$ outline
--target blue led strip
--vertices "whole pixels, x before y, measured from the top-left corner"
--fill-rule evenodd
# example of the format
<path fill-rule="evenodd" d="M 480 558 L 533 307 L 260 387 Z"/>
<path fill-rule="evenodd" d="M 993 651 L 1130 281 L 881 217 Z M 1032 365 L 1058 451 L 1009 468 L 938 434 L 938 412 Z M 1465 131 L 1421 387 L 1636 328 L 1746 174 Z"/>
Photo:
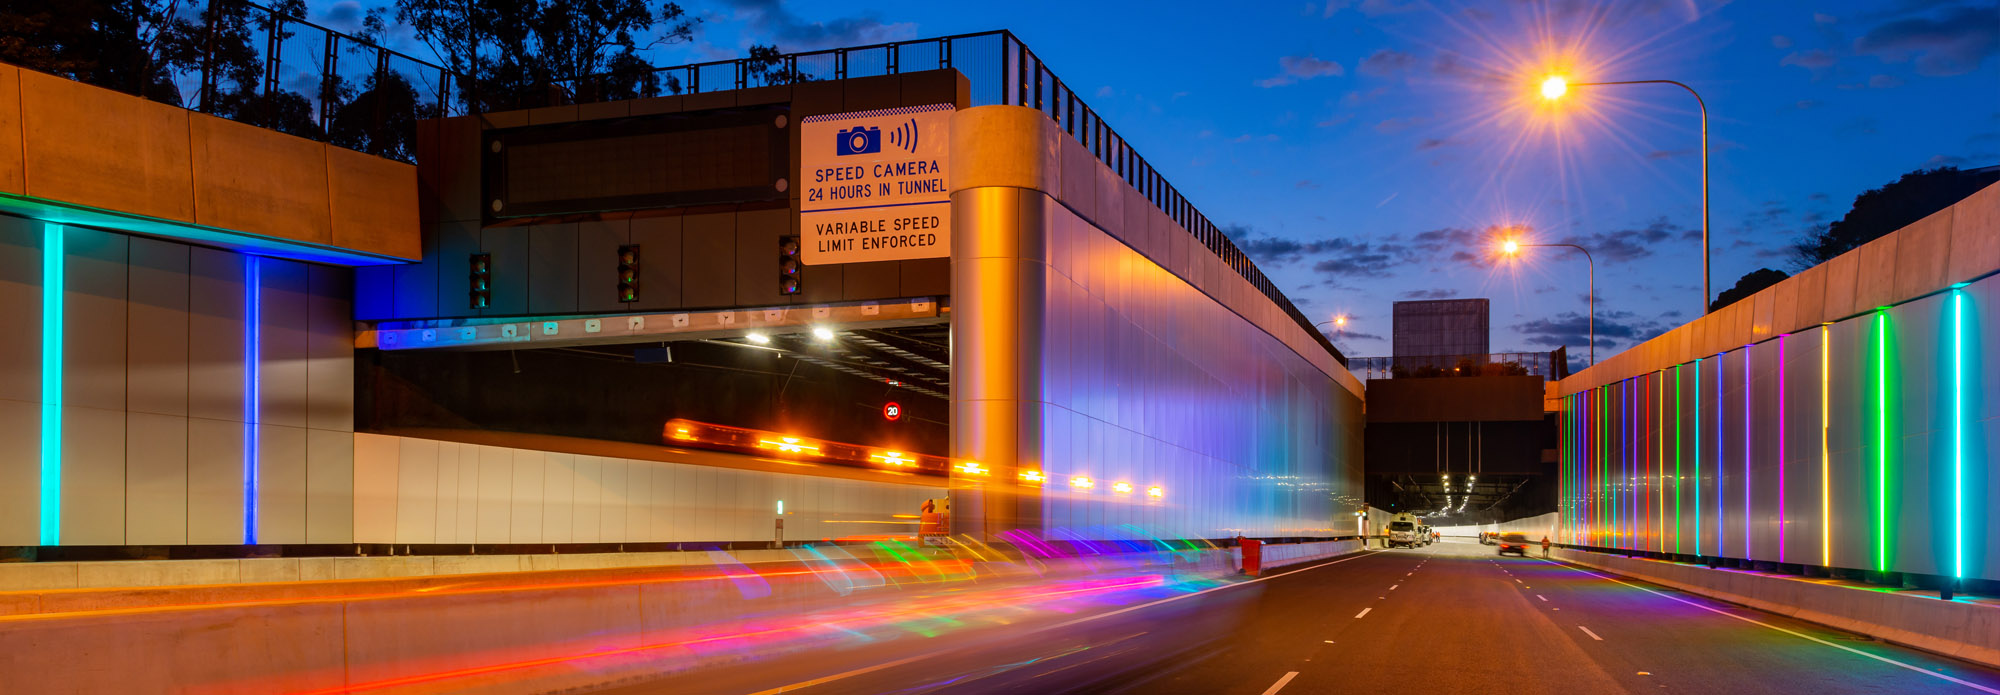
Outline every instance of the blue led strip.
<path fill-rule="evenodd" d="M 257 432 L 260 412 L 260 389 L 258 367 L 260 360 L 261 305 L 260 258 L 246 254 L 244 266 L 245 303 L 244 326 L 244 419 L 243 428 L 244 512 L 244 544 L 257 544 L 258 436 Z"/>
<path fill-rule="evenodd" d="M 65 247 L 65 231 L 63 225 L 50 223 L 44 225 L 41 339 L 41 374 L 42 404 L 40 428 L 40 506 L 39 543 L 45 546 L 58 545 L 60 541 L 61 469 L 64 335 Z"/>

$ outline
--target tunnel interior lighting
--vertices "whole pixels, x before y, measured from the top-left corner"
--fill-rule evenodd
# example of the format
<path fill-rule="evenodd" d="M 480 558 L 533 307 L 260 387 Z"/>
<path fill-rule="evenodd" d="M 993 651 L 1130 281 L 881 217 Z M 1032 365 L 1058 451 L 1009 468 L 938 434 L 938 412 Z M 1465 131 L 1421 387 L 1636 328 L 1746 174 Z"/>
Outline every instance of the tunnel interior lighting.
<path fill-rule="evenodd" d="M 1151 486 L 1147 488 L 1146 493 L 1148 497 L 1157 499 L 1163 497 L 1164 492 L 1162 486 Z M 1357 512 L 1356 515 L 1361 516 L 1362 512 Z"/>
<path fill-rule="evenodd" d="M 1119 482 L 1114 482 L 1112 488 L 1114 492 L 1121 494 L 1128 494 L 1132 492 L 1134 488 L 1130 483 L 1121 481 Z"/>
<path fill-rule="evenodd" d="M 1070 478 L 1069 484 L 1075 488 L 1088 490 L 1094 487 L 1095 483 L 1091 478 L 1084 476 L 1075 476 Z"/>
<path fill-rule="evenodd" d="M 61 470 L 64 330 L 65 254 L 65 233 L 63 225 L 50 223 L 44 226 L 41 338 L 41 373 L 40 472 L 39 489 L 40 508 L 39 543 L 51 547 L 60 543 Z"/>
<path fill-rule="evenodd" d="M 824 327 L 814 327 L 811 334 L 818 340 L 824 342 L 831 341 L 835 338 L 835 334 L 831 329 Z"/>
<path fill-rule="evenodd" d="M 1821 422 L 1820 435 L 1821 489 L 1821 505 L 1822 511 L 1820 523 L 1822 546 L 1822 566 L 1830 566 L 1830 450 L 1829 445 L 1830 409 L 1830 324 L 1821 324 L 1821 377 L 1820 386 Z"/>
<path fill-rule="evenodd" d="M 785 514 L 784 505 L 784 500 L 776 500 L 776 514 L 781 516 Z"/>
<path fill-rule="evenodd" d="M 759 332 L 752 332 L 745 335 L 750 342 L 759 345 L 766 345 L 770 343 L 770 339 L 766 334 Z"/>

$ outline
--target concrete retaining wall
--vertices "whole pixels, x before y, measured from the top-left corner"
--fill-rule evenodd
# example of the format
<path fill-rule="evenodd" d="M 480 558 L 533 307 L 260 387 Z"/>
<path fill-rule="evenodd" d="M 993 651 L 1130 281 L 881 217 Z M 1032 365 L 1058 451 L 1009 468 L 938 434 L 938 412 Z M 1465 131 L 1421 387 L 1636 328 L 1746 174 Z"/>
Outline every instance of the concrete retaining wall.
<path fill-rule="evenodd" d="M 2000 668 L 2000 606 L 1965 601 L 1940 601 L 1932 594 L 1878 590 L 1849 585 L 1833 580 L 1815 580 L 1579 551 L 1556 548 L 1554 558 L 1706 596 Z"/>

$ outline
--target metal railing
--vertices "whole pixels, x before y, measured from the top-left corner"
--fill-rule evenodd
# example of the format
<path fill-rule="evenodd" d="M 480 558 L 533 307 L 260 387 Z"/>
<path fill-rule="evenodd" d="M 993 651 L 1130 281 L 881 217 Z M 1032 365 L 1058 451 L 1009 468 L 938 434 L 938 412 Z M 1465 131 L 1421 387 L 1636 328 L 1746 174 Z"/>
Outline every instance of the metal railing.
<path fill-rule="evenodd" d="M 174 86 L 171 102 L 191 109 L 402 161 L 415 161 L 415 125 L 418 120 L 471 112 L 480 101 L 462 78 L 443 67 L 248 1 L 214 0 L 200 18 L 205 35 L 203 54 L 173 62 L 166 69 Z M 1012 33 L 1004 30 L 789 54 L 767 53 L 746 58 L 653 69 L 641 89 L 615 88 L 614 80 L 629 80 L 629 75 L 600 74 L 559 81 L 541 103 L 518 104 L 522 108 L 670 93 L 689 94 L 953 68 L 968 76 L 972 105 L 1014 105 L 1038 109 L 1273 302 L 1344 366 L 1349 361 L 1232 241 Z M 227 37 L 244 50 L 217 52 L 218 37 Z"/>
<path fill-rule="evenodd" d="M 1386 356 L 1356 357 L 1351 359 L 1349 367 L 1356 377 L 1364 380 L 1402 378 L 1429 378 L 1490 375 L 1535 375 L 1547 380 L 1559 378 L 1567 372 L 1565 366 L 1558 363 L 1564 358 L 1554 352 L 1516 352 L 1466 355 Z"/>
<path fill-rule="evenodd" d="M 1076 140 L 1279 307 L 1344 366 L 1349 361 L 1222 230 L 1194 206 L 1141 155 L 1008 30 L 995 31 L 790 54 L 780 54 L 655 69 L 656 82 L 677 95 L 954 68 L 969 78 L 971 105 L 1014 105 L 1038 109 L 1054 121 L 1061 130 Z M 574 96 L 613 92 L 599 86 L 616 76 L 598 75 L 573 80 L 567 91 Z"/>

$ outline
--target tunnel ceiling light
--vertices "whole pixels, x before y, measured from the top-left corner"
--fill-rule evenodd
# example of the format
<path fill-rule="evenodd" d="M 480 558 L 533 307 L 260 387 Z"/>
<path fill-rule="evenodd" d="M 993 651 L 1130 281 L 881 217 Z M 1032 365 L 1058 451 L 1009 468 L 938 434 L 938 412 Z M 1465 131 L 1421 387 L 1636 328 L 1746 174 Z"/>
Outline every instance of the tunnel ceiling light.
<path fill-rule="evenodd" d="M 835 333 L 831 329 L 824 327 L 814 327 L 811 334 L 818 340 L 824 342 L 832 341 L 835 337 Z"/>
<path fill-rule="evenodd" d="M 770 339 L 766 334 L 759 332 L 752 332 L 745 335 L 750 342 L 759 345 L 766 345 L 770 343 Z"/>

